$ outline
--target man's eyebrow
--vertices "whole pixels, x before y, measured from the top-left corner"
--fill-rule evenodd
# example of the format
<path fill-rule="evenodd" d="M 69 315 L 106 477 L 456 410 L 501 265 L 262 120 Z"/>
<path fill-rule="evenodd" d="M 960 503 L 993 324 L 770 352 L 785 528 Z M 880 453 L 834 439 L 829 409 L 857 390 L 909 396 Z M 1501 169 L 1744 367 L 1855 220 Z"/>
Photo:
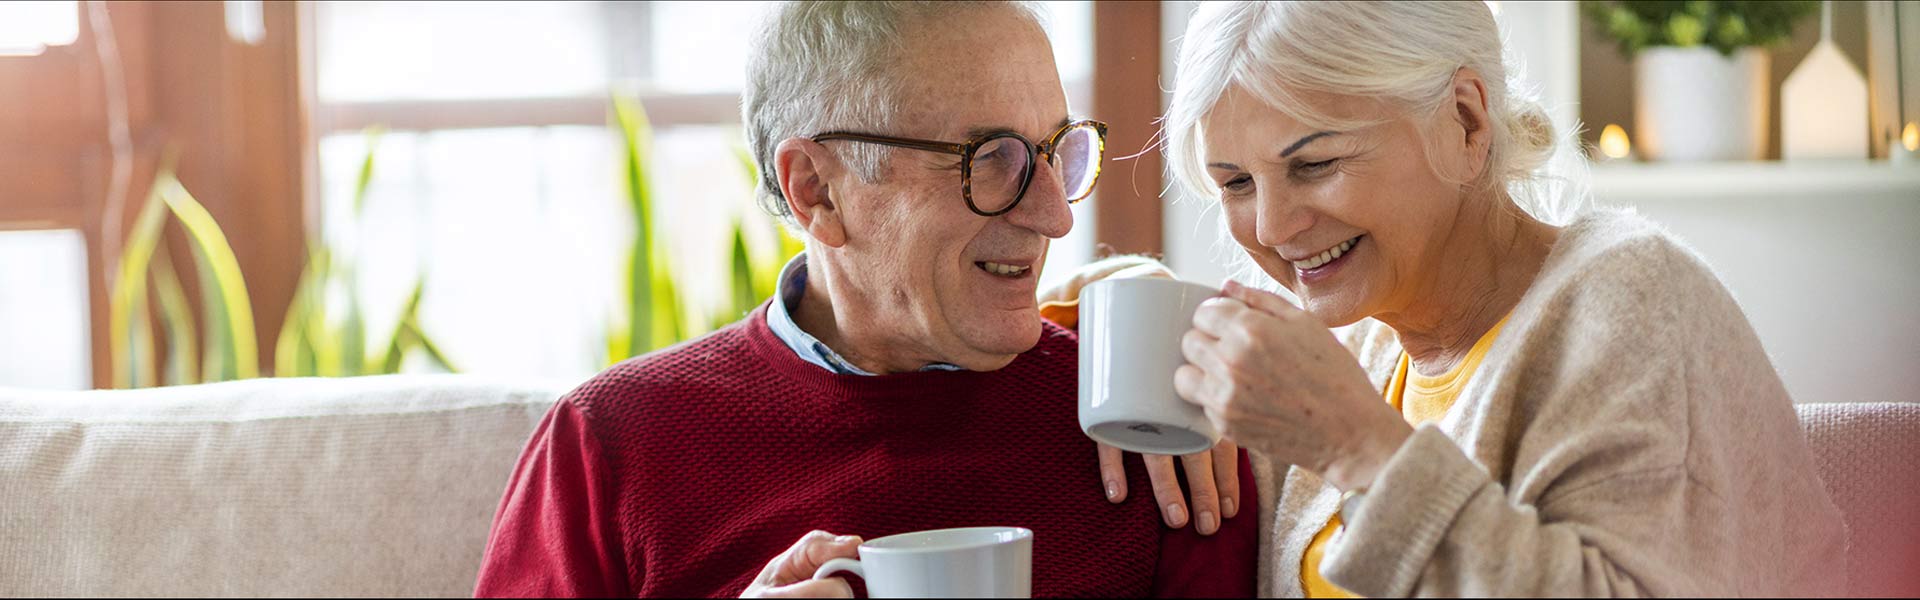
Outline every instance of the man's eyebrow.
<path fill-rule="evenodd" d="M 1012 132 L 1017 132 L 1017 130 L 1011 127 L 999 126 L 976 126 L 968 130 L 966 134 L 968 139 L 974 139 L 988 135 L 997 133 Z M 1057 131 L 1057 130 L 1076 120 L 1072 116 L 1064 117 L 1054 126 L 1053 130 Z M 1036 139 L 1035 144 L 1041 141 Z M 1050 131 L 1046 133 L 1050 134 L 1054 131 Z"/>
<path fill-rule="evenodd" d="M 1325 131 L 1320 131 L 1304 137 L 1296 141 L 1287 147 L 1281 152 L 1280 157 L 1285 158 L 1292 154 L 1303 146 L 1315 140 L 1328 136 L 1337 134 L 1337 132 Z"/>

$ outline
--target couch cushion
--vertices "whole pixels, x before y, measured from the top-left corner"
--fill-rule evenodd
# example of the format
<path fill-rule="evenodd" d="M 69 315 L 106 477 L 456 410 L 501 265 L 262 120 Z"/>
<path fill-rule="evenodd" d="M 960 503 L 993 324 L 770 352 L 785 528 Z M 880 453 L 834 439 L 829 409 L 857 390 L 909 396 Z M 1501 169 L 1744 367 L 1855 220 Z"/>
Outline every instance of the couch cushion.
<path fill-rule="evenodd" d="M 1912 597 L 1920 594 L 1920 531 L 1920 447 L 1920 403 L 1820 403 L 1795 406 L 1832 499 L 1841 510 L 1849 528 L 1849 596 Z"/>
<path fill-rule="evenodd" d="M 266 379 L 135 391 L 57 392 L 0 391 L 0 550 L 0 596 L 470 596 L 491 520 L 514 461 L 535 425 L 568 384 L 496 381 L 463 376 L 388 376 L 339 379 Z"/>

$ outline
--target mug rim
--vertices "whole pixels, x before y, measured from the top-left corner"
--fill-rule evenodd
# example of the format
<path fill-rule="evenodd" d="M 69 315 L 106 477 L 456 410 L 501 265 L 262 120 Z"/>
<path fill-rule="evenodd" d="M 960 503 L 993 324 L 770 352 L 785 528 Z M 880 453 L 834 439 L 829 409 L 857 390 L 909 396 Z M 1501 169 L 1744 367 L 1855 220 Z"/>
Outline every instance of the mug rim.
<path fill-rule="evenodd" d="M 1174 285 L 1205 290 L 1211 294 L 1220 294 L 1221 290 L 1217 287 L 1182 279 L 1170 279 L 1154 277 L 1137 277 L 1135 278 L 1113 279 L 1104 279 L 1086 284 L 1081 289 L 1081 298 L 1084 299 L 1086 292 L 1099 287 L 1142 285 L 1152 286 L 1165 285 Z"/>
<path fill-rule="evenodd" d="M 860 549 L 861 553 L 896 554 L 906 554 L 932 552 L 943 552 L 974 549 L 1013 543 L 1033 539 L 1033 531 L 1023 527 L 999 526 L 978 526 L 915 531 L 886 536 L 861 543 Z M 902 539 L 926 536 L 934 534 L 955 533 L 962 532 L 982 532 L 1011 533 L 1013 537 L 1009 539 L 997 539 L 963 542 L 933 546 L 891 547 L 884 545 L 875 545 L 890 542 L 897 542 Z"/>

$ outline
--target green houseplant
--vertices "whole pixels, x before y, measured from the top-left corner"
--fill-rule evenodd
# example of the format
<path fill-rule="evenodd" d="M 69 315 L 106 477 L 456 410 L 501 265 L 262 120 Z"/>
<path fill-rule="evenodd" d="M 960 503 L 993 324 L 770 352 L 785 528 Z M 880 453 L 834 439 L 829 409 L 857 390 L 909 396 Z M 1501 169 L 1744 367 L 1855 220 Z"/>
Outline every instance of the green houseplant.
<path fill-rule="evenodd" d="M 1582 9 L 1596 34 L 1615 43 L 1622 55 L 1634 62 L 1636 144 L 1647 158 L 1662 160 L 1755 160 L 1763 158 L 1767 145 L 1769 106 L 1769 55 L 1764 50 L 1791 37 L 1794 26 L 1819 9 L 1816 2 L 1800 0 L 1762 1 L 1732 0 L 1661 1 L 1657 0 L 1583 0 Z"/>

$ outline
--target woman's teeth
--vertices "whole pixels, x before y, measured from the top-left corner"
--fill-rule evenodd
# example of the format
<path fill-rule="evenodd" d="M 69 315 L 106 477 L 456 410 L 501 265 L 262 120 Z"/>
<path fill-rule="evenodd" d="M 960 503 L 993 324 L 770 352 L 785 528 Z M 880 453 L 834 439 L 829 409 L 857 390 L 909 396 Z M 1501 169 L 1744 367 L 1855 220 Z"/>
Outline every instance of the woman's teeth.
<path fill-rule="evenodd" d="M 1029 270 L 1030 266 L 1019 266 L 990 262 L 978 262 L 977 264 L 984 270 L 992 274 L 1010 277 L 1020 276 Z"/>
<path fill-rule="evenodd" d="M 1341 256 L 1352 248 L 1360 238 L 1357 237 L 1346 241 L 1313 257 L 1298 261 L 1292 261 L 1292 265 L 1297 269 L 1302 271 L 1317 268 Z"/>

